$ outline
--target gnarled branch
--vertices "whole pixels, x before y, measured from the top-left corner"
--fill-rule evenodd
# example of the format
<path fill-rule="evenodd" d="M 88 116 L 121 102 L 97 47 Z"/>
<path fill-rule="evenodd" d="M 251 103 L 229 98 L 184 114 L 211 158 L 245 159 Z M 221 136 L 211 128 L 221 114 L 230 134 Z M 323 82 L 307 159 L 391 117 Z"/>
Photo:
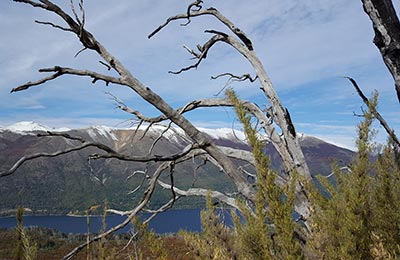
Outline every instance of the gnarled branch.
<path fill-rule="evenodd" d="M 54 152 L 55 153 L 43 153 L 45 152 L 30 154 L 32 155 L 27 155 L 22 157 L 16 162 L 15 162 L 11 168 L 5 171 L 0 172 L 0 178 L 3 177 L 13 174 L 21 165 L 28 161 L 39 158 L 46 158 L 55 157 L 84 149 L 88 147 L 95 147 L 99 149 L 103 150 L 111 154 L 116 153 L 112 149 L 105 145 L 100 143 L 90 142 L 86 142 L 78 146 L 63 150 Z"/>
<path fill-rule="evenodd" d="M 37 86 L 57 78 L 61 76 L 66 74 L 68 75 L 85 76 L 93 78 L 92 84 L 99 80 L 105 81 L 107 86 L 110 83 L 119 84 L 121 85 L 122 83 L 121 79 L 110 76 L 105 75 L 95 72 L 87 70 L 80 70 L 64 67 L 56 66 L 51 68 L 44 68 L 39 70 L 39 72 L 56 72 L 49 76 L 33 82 L 29 82 L 12 89 L 11 92 L 16 92 L 28 89 L 33 86 Z"/>
<path fill-rule="evenodd" d="M 217 79 L 221 77 L 228 76 L 230 77 L 228 78 L 237 81 L 242 81 L 249 80 L 251 82 L 255 82 L 258 78 L 257 74 L 254 78 L 249 74 L 244 74 L 240 76 L 235 75 L 231 73 L 224 73 L 216 76 L 212 76 L 211 79 Z"/>
<path fill-rule="evenodd" d="M 181 14 L 169 17 L 167 20 L 151 33 L 148 36 L 149 39 L 160 31 L 173 21 L 177 20 L 186 19 L 190 19 L 190 17 L 193 17 L 205 15 L 211 15 L 215 17 L 220 21 L 236 35 L 243 43 L 249 51 L 253 51 L 253 46 L 251 41 L 244 32 L 233 23 L 229 19 L 224 16 L 215 8 L 211 7 L 207 9 L 192 10 L 190 5 L 186 14 Z"/>
<path fill-rule="evenodd" d="M 206 60 L 208 52 L 214 44 L 218 42 L 223 40 L 223 36 L 219 35 L 215 35 L 209 40 L 200 48 L 198 49 L 201 49 L 201 53 L 199 54 L 192 50 L 189 51 L 193 56 L 199 60 L 195 63 L 189 66 L 183 68 L 178 71 L 169 71 L 169 73 L 175 74 L 179 74 L 185 71 L 191 70 L 192 69 L 196 69 L 205 58 Z"/>
<path fill-rule="evenodd" d="M 128 217 L 124 221 L 108 230 L 98 235 L 86 242 L 76 247 L 63 257 L 63 260 L 68 260 L 75 256 L 78 252 L 87 246 L 87 245 L 99 240 L 121 229 L 130 223 L 133 218 L 146 206 L 149 201 L 156 186 L 157 181 L 163 171 L 168 167 L 169 163 L 165 162 L 158 167 L 150 180 L 147 188 L 141 200 L 138 204 L 134 209 L 130 211 Z"/>

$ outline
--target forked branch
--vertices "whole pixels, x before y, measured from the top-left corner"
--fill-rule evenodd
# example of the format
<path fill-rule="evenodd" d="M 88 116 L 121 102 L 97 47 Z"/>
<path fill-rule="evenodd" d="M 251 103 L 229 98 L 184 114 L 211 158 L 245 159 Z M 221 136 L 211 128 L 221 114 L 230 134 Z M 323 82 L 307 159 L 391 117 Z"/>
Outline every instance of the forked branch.
<path fill-rule="evenodd" d="M 100 80 L 104 81 L 107 85 L 110 83 L 119 84 L 123 84 L 121 79 L 110 76 L 105 75 L 95 72 L 87 70 L 79 70 L 65 67 L 55 66 L 56 67 L 40 69 L 39 72 L 43 73 L 44 72 L 56 72 L 49 76 L 33 82 L 30 81 L 24 84 L 12 89 L 11 92 L 16 92 L 28 89 L 31 87 L 40 85 L 47 82 L 55 79 L 63 75 L 72 75 L 90 77 L 94 80 L 92 80 L 93 85 L 96 81 Z"/>
<path fill-rule="evenodd" d="M 191 188 L 187 190 L 183 190 L 176 187 L 172 187 L 171 185 L 164 182 L 160 180 L 158 180 L 158 184 L 165 189 L 173 189 L 175 193 L 179 194 L 179 195 L 184 197 L 191 196 L 206 197 L 209 190 L 200 188 Z M 237 203 L 237 199 L 232 197 L 230 197 L 225 194 L 218 191 L 211 191 L 211 196 L 230 206 L 239 210 L 240 210 L 240 208 Z"/>
<path fill-rule="evenodd" d="M 169 71 L 169 73 L 175 74 L 179 74 L 185 71 L 187 71 L 191 69 L 196 69 L 205 58 L 206 60 L 208 52 L 214 44 L 218 42 L 223 40 L 224 37 L 220 35 L 215 35 L 209 40 L 200 48 L 197 48 L 202 51 L 200 52 L 202 53 L 198 54 L 193 50 L 189 50 L 189 51 L 194 57 L 198 59 L 197 62 L 189 66 L 183 68 L 178 71 Z"/>
<path fill-rule="evenodd" d="M 36 23 L 44 25 L 48 25 L 54 28 L 56 28 L 64 31 L 73 32 L 70 28 L 66 28 L 59 25 L 55 24 L 51 22 L 47 22 L 35 20 Z"/>
<path fill-rule="evenodd" d="M 230 81 L 231 80 L 238 81 L 243 81 L 248 80 L 253 83 L 254 82 L 258 79 L 258 78 L 257 74 L 254 78 L 249 74 L 244 74 L 240 76 L 235 75 L 231 73 L 224 73 L 216 76 L 212 76 L 211 79 L 217 79 L 221 77 L 229 76 Z"/>
<path fill-rule="evenodd" d="M 158 167 L 155 171 L 141 200 L 133 210 L 129 212 L 128 217 L 122 222 L 103 233 L 96 236 L 90 240 L 76 247 L 72 250 L 65 256 L 64 255 L 63 260 L 68 260 L 74 257 L 77 253 L 88 245 L 103 238 L 108 236 L 121 229 L 130 223 L 133 218 L 145 207 L 150 200 L 156 186 L 157 181 L 163 171 L 169 167 L 169 163 L 165 162 Z"/>
<path fill-rule="evenodd" d="M 197 1 L 189 5 L 187 13 L 173 16 L 169 17 L 167 20 L 151 33 L 148 36 L 149 40 L 152 37 L 164 28 L 170 23 L 177 20 L 188 19 L 188 22 L 183 25 L 188 25 L 190 22 L 190 18 L 193 17 L 205 15 L 210 15 L 215 17 L 221 22 L 239 38 L 249 51 L 253 51 L 253 46 L 251 41 L 243 31 L 227 18 L 220 13 L 217 9 L 211 7 L 207 9 L 202 9 L 198 2 L 202 3 L 202 1 Z M 200 7 L 196 10 L 193 10 L 193 6 Z"/>

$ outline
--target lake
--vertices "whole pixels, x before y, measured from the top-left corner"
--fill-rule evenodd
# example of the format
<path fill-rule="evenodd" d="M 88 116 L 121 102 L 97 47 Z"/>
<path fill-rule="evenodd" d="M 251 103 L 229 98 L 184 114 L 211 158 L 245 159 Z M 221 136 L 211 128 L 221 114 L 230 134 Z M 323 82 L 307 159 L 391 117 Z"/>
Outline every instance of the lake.
<path fill-rule="evenodd" d="M 154 230 L 157 234 L 170 233 L 175 233 L 182 229 L 189 231 L 197 232 L 201 231 L 200 209 L 179 209 L 175 210 L 171 210 L 158 214 L 149 224 L 149 228 Z M 66 233 L 82 234 L 87 232 L 87 220 L 85 216 L 23 216 L 23 222 L 24 226 L 35 226 L 51 228 Z M 90 232 L 95 233 L 100 231 L 102 223 L 102 216 L 90 216 Z M 16 217 L 0 217 L 0 228 L 12 228 L 16 226 Z M 125 218 L 125 217 L 114 215 L 106 217 L 107 227 L 109 228 L 122 222 Z M 127 226 L 123 229 L 117 233 L 125 233 L 130 231 L 131 226 Z M 227 222 L 231 222 L 229 216 L 226 216 Z M 142 219 L 150 215 L 148 214 L 143 214 Z M 230 215 L 226 211 L 226 215 Z"/>

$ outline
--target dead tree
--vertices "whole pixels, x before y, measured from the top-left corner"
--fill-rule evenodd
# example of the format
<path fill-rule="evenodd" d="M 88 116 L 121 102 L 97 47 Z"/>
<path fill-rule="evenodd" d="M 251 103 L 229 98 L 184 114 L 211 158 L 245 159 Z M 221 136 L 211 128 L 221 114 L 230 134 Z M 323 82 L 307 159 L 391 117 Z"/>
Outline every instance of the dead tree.
<path fill-rule="evenodd" d="M 370 18 L 372 22 L 375 34 L 374 42 L 380 52 L 385 63 L 394 79 L 398 100 L 400 103 L 400 23 L 392 2 L 392 0 L 362 0 L 364 10 Z"/>
<path fill-rule="evenodd" d="M 400 22 L 393 4 L 392 0 L 362 0 L 364 10 L 371 20 L 375 34 L 373 42 L 379 50 L 384 61 L 395 82 L 395 88 L 399 103 L 400 101 Z M 370 111 L 380 123 L 394 143 L 394 148 L 395 152 L 399 157 L 400 142 L 395 132 L 377 110 L 374 108 Z M 355 88 L 358 94 L 367 107 L 370 108 L 368 99 L 364 94 L 354 79 L 347 77 Z"/>
<path fill-rule="evenodd" d="M 182 196 L 205 196 L 206 189 L 195 189 L 183 190 L 175 187 L 173 178 L 176 165 L 196 157 L 213 163 L 232 179 L 236 186 L 238 195 L 252 203 L 256 192 L 254 186 L 246 180 L 246 173 L 234 164 L 233 159 L 240 159 L 254 165 L 254 160 L 249 152 L 219 147 L 206 135 L 201 132 L 189 121 L 184 117 L 184 113 L 202 107 L 234 106 L 228 100 L 219 98 L 195 100 L 175 110 L 156 93 L 142 83 L 85 28 L 85 13 L 83 0 L 79 0 L 79 8 L 75 8 L 74 0 L 70 0 L 71 8 L 70 13 L 48 0 L 13 0 L 56 14 L 63 22 L 63 26 L 57 23 L 37 21 L 37 23 L 50 26 L 76 35 L 83 46 L 83 50 L 92 51 L 98 54 L 103 65 L 116 72 L 119 76 L 110 76 L 93 71 L 70 68 L 58 65 L 48 68 L 39 69 L 39 73 L 51 74 L 38 80 L 29 82 L 12 89 L 12 92 L 22 91 L 68 75 L 93 78 L 92 83 L 101 82 L 130 88 L 160 112 L 159 117 L 148 117 L 142 113 L 126 106 L 122 101 L 116 100 L 120 109 L 135 116 L 140 125 L 148 125 L 144 135 L 153 125 L 161 123 L 166 125 L 165 129 L 150 147 L 148 155 L 132 156 L 118 152 L 103 144 L 90 142 L 81 138 L 59 133 L 48 132 L 44 138 L 66 138 L 76 143 L 75 147 L 53 153 L 43 153 L 25 156 L 18 161 L 8 170 L 0 172 L 0 177 L 12 174 L 25 162 L 40 157 L 51 157 L 91 147 L 99 148 L 99 153 L 90 155 L 90 159 L 113 159 L 127 161 L 156 163 L 157 167 L 152 173 L 145 169 L 135 174 L 143 174 L 142 186 L 146 188 L 139 203 L 131 210 L 125 212 L 114 209 L 108 211 L 127 216 L 123 223 L 91 239 L 88 243 L 95 241 L 114 232 L 128 224 L 137 213 L 146 209 L 156 185 L 171 190 L 171 199 L 159 209 L 150 210 L 154 215 L 169 208 Z M 286 175 L 278 179 L 279 185 L 287 185 L 290 178 L 295 172 L 302 176 L 302 181 L 311 181 L 311 176 L 303 154 L 288 110 L 284 107 L 275 91 L 263 65 L 257 56 L 252 43 L 245 33 L 213 7 L 203 8 L 203 1 L 197 0 L 188 6 L 184 13 L 170 17 L 151 34 L 149 38 L 154 36 L 165 27 L 175 20 L 184 20 L 187 27 L 193 18 L 200 16 L 211 16 L 226 26 L 227 31 L 205 30 L 210 35 L 210 39 L 202 45 L 198 45 L 196 50 L 186 48 L 195 59 L 195 63 L 171 73 L 179 74 L 199 66 L 206 58 L 210 49 L 217 43 L 223 43 L 232 47 L 251 64 L 257 76 L 253 78 L 247 74 L 238 77 L 229 73 L 220 74 L 238 80 L 249 80 L 258 85 L 270 104 L 268 108 L 262 109 L 255 104 L 247 101 L 240 101 L 262 127 L 269 141 L 282 157 Z M 173 131 L 172 124 L 182 129 L 188 142 L 187 146 L 176 154 L 156 155 L 152 152 L 156 144 L 167 131 Z M 302 182 L 297 182 L 295 210 L 301 215 L 306 227 L 311 213 L 309 201 Z M 212 190 L 212 196 L 233 207 L 237 207 L 234 197 Z M 63 258 L 70 259 L 88 244 L 84 242 Z M 158 179 L 165 171 L 170 177 L 170 183 L 163 182 Z"/>

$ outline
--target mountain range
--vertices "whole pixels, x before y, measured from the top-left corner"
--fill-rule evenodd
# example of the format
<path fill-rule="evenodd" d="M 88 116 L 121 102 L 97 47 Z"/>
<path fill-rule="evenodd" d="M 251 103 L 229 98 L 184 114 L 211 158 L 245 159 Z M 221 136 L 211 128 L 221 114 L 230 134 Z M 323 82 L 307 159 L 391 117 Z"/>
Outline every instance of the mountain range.
<path fill-rule="evenodd" d="M 0 179 L 0 214 L 5 215 L 12 213 L 19 206 L 31 209 L 34 214 L 65 214 L 69 212 L 82 211 L 93 205 L 102 204 L 106 199 L 112 208 L 129 209 L 140 197 L 141 189 L 135 192 L 131 192 L 142 182 L 143 175 L 138 174 L 132 175 L 136 171 L 142 171 L 146 168 L 150 171 L 155 169 L 155 163 L 123 162 L 111 159 L 103 160 L 88 160 L 88 156 L 99 151 L 94 148 L 87 149 L 63 155 L 53 158 L 41 158 L 26 162 L 14 174 Z M 144 135 L 146 128 L 114 128 L 103 126 L 95 126 L 79 129 L 59 128 L 55 129 L 32 122 L 21 122 L 0 129 L 0 170 L 5 170 L 9 168 L 22 156 L 40 152 L 53 152 L 76 145 L 76 141 L 66 139 L 62 137 L 38 137 L 37 134 L 49 131 L 66 133 L 71 136 L 78 136 L 86 140 L 103 143 L 122 153 L 132 155 L 144 155 L 148 153 L 152 143 L 165 130 L 165 126 L 158 125 L 154 126 Z M 214 189 L 224 192 L 230 192 L 234 190 L 234 185 L 218 168 L 208 163 L 199 167 L 203 162 L 199 160 L 190 160 L 176 166 L 174 177 L 174 183 L 178 188 L 201 187 Z M 314 137 L 300 134 L 300 142 L 312 175 L 321 174 L 325 176 L 331 174 L 331 164 L 335 162 L 341 166 L 349 164 L 355 152 L 323 141 Z M 251 150 L 246 142 L 244 133 L 236 130 L 226 128 L 218 129 L 199 128 L 205 133 L 211 137 L 217 145 L 246 150 Z M 165 155 L 176 153 L 188 144 L 189 140 L 182 131 L 171 129 L 165 132 L 154 148 L 153 153 L 159 155 Z M 156 207 L 169 200 L 171 195 L 169 190 L 160 189 L 156 190 L 152 200 L 152 206 Z M 266 145 L 265 150 L 271 159 L 271 167 L 278 171 L 282 168 L 282 162 L 272 145 Z M 186 198 L 177 203 L 176 207 L 189 208 L 204 206 L 204 202 L 195 198 Z M 166 175 L 161 177 L 167 181 L 170 178 Z"/>

